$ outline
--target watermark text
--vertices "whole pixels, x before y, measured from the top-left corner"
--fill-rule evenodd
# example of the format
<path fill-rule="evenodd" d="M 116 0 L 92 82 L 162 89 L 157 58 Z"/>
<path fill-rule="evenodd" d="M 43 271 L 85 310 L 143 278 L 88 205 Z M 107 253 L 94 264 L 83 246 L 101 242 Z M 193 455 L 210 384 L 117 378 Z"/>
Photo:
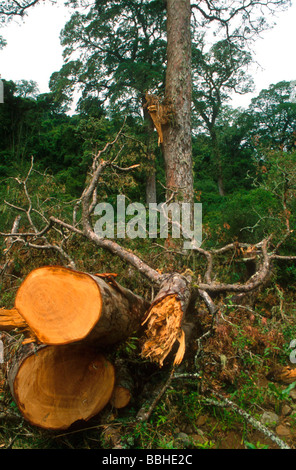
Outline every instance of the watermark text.
<path fill-rule="evenodd" d="M 138 238 L 147 238 L 154 239 L 159 238 L 166 239 L 170 236 L 175 239 L 183 238 L 183 249 L 193 249 L 201 246 L 202 238 L 202 203 L 196 203 L 192 204 L 175 202 L 169 203 L 151 203 L 146 207 L 140 203 L 131 203 L 127 205 L 125 196 L 118 195 L 115 209 L 111 203 L 101 203 L 97 204 L 94 211 L 94 215 L 99 216 L 94 227 L 95 233 L 101 238 L 116 238 L 120 239 L 127 238 L 133 239 Z"/>

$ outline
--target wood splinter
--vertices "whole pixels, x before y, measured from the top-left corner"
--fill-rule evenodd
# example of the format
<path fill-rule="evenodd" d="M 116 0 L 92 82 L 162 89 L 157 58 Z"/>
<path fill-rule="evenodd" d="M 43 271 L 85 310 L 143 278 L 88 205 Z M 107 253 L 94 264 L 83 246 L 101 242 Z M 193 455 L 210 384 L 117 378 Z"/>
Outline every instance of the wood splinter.
<path fill-rule="evenodd" d="M 143 323 L 143 324 L 147 324 L 146 339 L 142 349 L 142 356 L 158 363 L 160 367 L 162 367 L 165 359 L 171 351 L 177 339 L 179 342 L 179 347 L 174 360 L 174 365 L 177 365 L 181 363 L 185 352 L 185 337 L 184 332 L 181 327 L 183 316 L 183 311 L 181 305 L 181 303 L 175 294 L 167 296 L 152 306 L 147 317 Z"/>

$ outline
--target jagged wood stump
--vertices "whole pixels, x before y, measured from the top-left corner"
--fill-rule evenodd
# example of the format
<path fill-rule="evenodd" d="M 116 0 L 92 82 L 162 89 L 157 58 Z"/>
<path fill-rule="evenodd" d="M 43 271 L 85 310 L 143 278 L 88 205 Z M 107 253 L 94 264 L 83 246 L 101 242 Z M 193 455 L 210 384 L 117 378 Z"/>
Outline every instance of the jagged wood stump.
<path fill-rule="evenodd" d="M 33 425 L 50 430 L 61 430 L 69 428 L 73 423 L 82 420 L 86 421 L 100 412 L 109 402 L 113 392 L 115 381 L 115 373 L 113 365 L 100 353 L 88 346 L 77 344 L 72 344 L 60 346 L 40 346 L 36 349 L 34 344 L 22 346 L 15 357 L 8 376 L 9 385 L 12 395 L 20 411 L 26 420 Z"/>

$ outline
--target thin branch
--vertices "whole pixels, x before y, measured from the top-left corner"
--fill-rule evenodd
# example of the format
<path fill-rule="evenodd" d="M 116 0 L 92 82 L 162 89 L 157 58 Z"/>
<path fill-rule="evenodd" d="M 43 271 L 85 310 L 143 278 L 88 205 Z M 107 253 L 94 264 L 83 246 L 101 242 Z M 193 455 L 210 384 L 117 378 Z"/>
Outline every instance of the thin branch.
<path fill-rule="evenodd" d="M 228 398 L 212 390 L 212 394 L 220 400 L 218 401 L 211 398 L 201 397 L 203 402 L 212 406 L 229 407 L 240 415 L 256 429 L 261 432 L 267 437 L 277 444 L 281 449 L 290 449 L 290 447 L 276 435 L 254 418 L 248 413 Z M 188 374 L 174 374 L 172 379 L 199 379 L 200 377 L 199 373 L 193 374 Z"/>
<path fill-rule="evenodd" d="M 255 419 L 248 413 L 228 398 L 223 396 L 216 392 L 212 391 L 215 396 L 219 398 L 219 401 L 207 398 L 204 398 L 203 401 L 208 404 L 211 405 L 223 407 L 229 407 L 239 414 L 241 416 L 255 428 L 278 445 L 280 449 L 291 449 L 291 447 L 282 440 L 269 429 L 261 423 Z"/>
<path fill-rule="evenodd" d="M 174 369 L 172 368 L 166 381 L 163 386 L 161 386 L 159 390 L 156 393 L 156 397 L 155 395 L 147 410 L 147 403 L 144 404 L 138 412 L 137 415 L 136 419 L 139 421 L 143 422 L 147 422 L 149 419 L 156 406 L 166 391 L 170 384 L 173 377 L 174 371 Z"/>

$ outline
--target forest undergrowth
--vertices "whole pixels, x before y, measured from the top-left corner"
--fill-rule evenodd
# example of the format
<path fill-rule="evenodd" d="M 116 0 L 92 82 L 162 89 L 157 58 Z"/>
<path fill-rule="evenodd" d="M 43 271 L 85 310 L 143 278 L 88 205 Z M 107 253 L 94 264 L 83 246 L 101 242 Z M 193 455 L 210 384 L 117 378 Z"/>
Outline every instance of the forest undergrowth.
<path fill-rule="evenodd" d="M 140 357 L 139 350 L 141 338 L 136 335 L 130 338 L 113 353 L 124 359 L 132 371 L 134 383 L 133 399 L 126 408 L 117 410 L 108 405 L 99 415 L 87 422 L 77 423 L 65 432 L 54 432 L 33 427 L 22 418 L 12 398 L 7 381 L 5 363 L 1 364 L 0 389 L 0 446 L 4 449 L 117 449 L 271 449 L 286 446 L 296 448 L 296 371 L 294 361 L 293 341 L 296 337 L 295 287 L 291 285 L 281 285 L 275 271 L 267 284 L 255 292 L 240 296 L 227 295 L 215 298 L 215 302 L 219 309 L 213 317 L 199 299 L 188 312 L 187 317 L 193 328 L 190 342 L 187 347 L 183 362 L 172 371 L 172 360 L 170 355 L 162 368 Z M 145 296 L 153 294 L 150 286 L 141 280 L 138 272 L 102 250 L 97 252 L 87 243 L 78 245 L 71 246 L 78 256 L 78 268 L 83 271 L 110 271 L 118 273 L 119 282 Z M 59 260 L 44 253 L 23 249 L 14 253 L 12 271 L 1 276 L 1 307 L 12 308 L 15 294 L 23 278 L 37 266 L 59 264 Z M 178 257 L 161 253 L 157 249 L 149 253 L 149 259 L 165 266 L 183 263 Z M 17 348 L 24 338 L 21 330 L 12 333 L 2 332 L 2 338 L 9 336 L 11 348 Z M 146 418 L 141 420 L 141 413 L 148 408 Z"/>

